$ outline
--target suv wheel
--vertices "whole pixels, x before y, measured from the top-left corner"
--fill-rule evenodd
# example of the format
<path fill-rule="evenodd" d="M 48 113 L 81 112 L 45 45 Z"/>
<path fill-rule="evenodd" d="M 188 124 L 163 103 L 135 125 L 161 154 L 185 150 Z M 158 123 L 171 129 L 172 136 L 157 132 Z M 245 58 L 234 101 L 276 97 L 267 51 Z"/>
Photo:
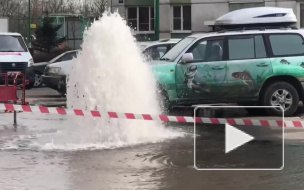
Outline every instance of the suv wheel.
<path fill-rule="evenodd" d="M 262 95 L 262 102 L 264 106 L 281 106 L 284 110 L 284 116 L 292 116 L 296 111 L 299 105 L 299 96 L 297 91 L 294 86 L 286 82 L 276 82 L 270 85 L 269 85 Z M 267 113 L 271 115 L 281 116 L 283 111 L 279 108 L 267 108 Z"/>
<path fill-rule="evenodd" d="M 28 90 L 32 89 L 34 86 L 34 82 L 30 81 L 28 85 L 26 85 L 25 89 Z"/>
<path fill-rule="evenodd" d="M 170 103 L 169 98 L 166 91 L 161 91 L 160 96 L 160 106 L 162 113 L 162 114 L 166 114 L 170 113 L 171 109 L 171 107 Z"/>

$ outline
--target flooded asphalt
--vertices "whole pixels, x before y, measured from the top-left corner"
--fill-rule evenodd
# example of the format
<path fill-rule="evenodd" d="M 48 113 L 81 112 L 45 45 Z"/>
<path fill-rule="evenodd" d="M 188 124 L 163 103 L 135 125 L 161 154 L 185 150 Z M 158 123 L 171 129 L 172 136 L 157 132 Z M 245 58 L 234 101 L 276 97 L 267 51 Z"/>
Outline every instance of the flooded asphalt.
<path fill-rule="evenodd" d="M 195 190 L 208 189 L 243 189 L 253 190 L 258 189 L 267 190 L 304 189 L 304 142 L 303 129 L 291 129 L 285 130 L 286 135 L 285 146 L 285 168 L 280 171 L 197 171 L 194 167 L 194 140 L 192 124 L 171 124 L 166 127 L 184 132 L 186 136 L 155 143 L 150 143 L 111 149 L 95 149 L 94 147 L 76 151 L 52 149 L 51 135 L 63 132 L 64 125 L 71 119 L 61 116 L 26 114 L 20 113 L 18 117 L 19 126 L 15 130 L 12 124 L 12 114 L 0 114 L 0 186 L 2 190 L 76 190 L 143 189 Z M 207 126 L 199 125 L 197 132 L 197 158 L 203 157 L 202 167 L 220 166 L 225 160 L 224 154 L 212 154 L 212 148 L 224 151 L 222 136 L 225 132 L 223 127 L 214 125 Z M 276 161 L 278 156 L 275 151 L 279 149 L 280 140 L 276 139 L 271 141 L 257 141 L 250 143 L 244 148 L 239 150 L 252 149 L 251 154 L 240 154 L 237 161 L 229 162 L 231 167 L 240 166 L 253 166 L 252 162 L 262 164 L 269 160 Z M 262 157 L 253 151 L 258 149 L 265 153 L 266 157 Z M 210 155 L 206 157 L 206 151 L 210 151 Z"/>

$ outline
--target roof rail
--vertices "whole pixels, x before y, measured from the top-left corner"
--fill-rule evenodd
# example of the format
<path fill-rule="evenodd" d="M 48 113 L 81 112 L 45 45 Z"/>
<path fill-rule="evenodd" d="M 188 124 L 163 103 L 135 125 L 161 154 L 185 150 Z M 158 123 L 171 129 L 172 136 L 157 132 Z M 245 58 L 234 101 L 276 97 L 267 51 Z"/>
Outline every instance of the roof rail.
<path fill-rule="evenodd" d="M 245 27 L 234 28 L 222 29 L 218 29 L 217 32 L 219 33 L 223 33 L 231 31 L 238 31 L 255 30 L 267 30 L 276 29 L 285 30 L 289 29 L 296 30 L 299 28 L 292 26 L 268 26 L 254 27 L 250 27 L 246 26 L 248 27 L 243 26 Z"/>

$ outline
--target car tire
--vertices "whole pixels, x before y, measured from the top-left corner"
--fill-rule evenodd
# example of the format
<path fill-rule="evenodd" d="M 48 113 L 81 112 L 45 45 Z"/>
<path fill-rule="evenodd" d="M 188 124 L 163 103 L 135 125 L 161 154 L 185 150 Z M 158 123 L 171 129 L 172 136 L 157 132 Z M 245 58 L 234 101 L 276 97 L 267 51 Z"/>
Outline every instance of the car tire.
<path fill-rule="evenodd" d="M 34 87 L 35 79 L 35 73 L 33 69 L 33 67 L 29 67 L 29 69 L 28 67 L 25 73 L 26 80 L 30 81 L 29 82 L 29 84 L 24 87 L 28 90 L 33 88 Z"/>
<path fill-rule="evenodd" d="M 26 91 L 27 90 L 31 90 L 30 89 L 34 88 L 34 83 L 36 82 L 32 81 L 29 81 L 29 84 L 25 86 Z"/>
<path fill-rule="evenodd" d="M 284 109 L 284 116 L 291 116 L 296 112 L 299 105 L 299 96 L 297 91 L 294 86 L 289 83 L 280 81 L 281 82 L 277 82 L 270 84 L 262 94 L 261 99 L 262 105 L 267 106 L 277 106 L 281 105 Z M 266 112 L 270 115 L 277 116 L 282 116 L 282 111 L 281 109 L 271 108 L 266 108 Z"/>
<path fill-rule="evenodd" d="M 61 96 L 61 97 L 66 98 L 66 93 L 63 91 L 58 91 Z"/>
<path fill-rule="evenodd" d="M 172 109 L 169 99 L 167 92 L 163 90 L 163 91 L 160 92 L 160 96 L 159 100 L 160 98 L 159 104 L 160 102 L 160 106 L 162 113 L 163 114 L 168 114 L 170 113 Z"/>
<path fill-rule="evenodd" d="M 37 73 L 35 73 L 35 78 L 34 87 L 37 88 L 42 86 L 43 85 L 42 76 L 41 74 Z"/>
<path fill-rule="evenodd" d="M 58 91 L 62 97 L 66 97 L 66 90 L 67 92 L 66 87 L 66 83 L 65 78 L 63 78 L 59 81 L 58 86 Z"/>

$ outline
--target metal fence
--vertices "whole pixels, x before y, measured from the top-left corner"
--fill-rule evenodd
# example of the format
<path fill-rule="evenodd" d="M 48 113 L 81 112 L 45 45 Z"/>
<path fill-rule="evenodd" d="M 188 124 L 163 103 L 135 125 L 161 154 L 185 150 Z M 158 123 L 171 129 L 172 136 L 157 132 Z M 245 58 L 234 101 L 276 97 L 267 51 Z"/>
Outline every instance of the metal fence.
<path fill-rule="evenodd" d="M 19 18 L 9 18 L 9 32 L 15 32 L 20 33 L 23 37 L 27 37 L 28 19 L 27 17 L 21 17 Z M 37 24 L 38 26 L 41 20 L 40 18 L 32 18 L 32 24 Z M 32 29 L 32 33 L 36 32 L 35 31 L 35 29 Z"/>
<path fill-rule="evenodd" d="M 53 16 L 51 17 L 55 17 L 55 23 L 58 24 L 62 25 L 62 26 L 58 32 L 58 36 L 61 37 L 66 37 L 68 47 L 74 49 L 79 49 L 82 43 L 83 39 L 83 33 L 86 27 L 90 26 L 91 19 L 89 18 L 77 15 L 64 15 L 66 16 L 61 15 Z"/>
<path fill-rule="evenodd" d="M 62 26 L 60 30 L 58 32 L 58 36 L 61 37 L 66 37 L 67 39 L 67 44 L 69 48 L 75 49 L 79 49 L 83 39 L 83 33 L 86 27 L 90 25 L 92 19 L 86 17 L 80 16 L 67 16 L 59 15 L 57 16 L 53 16 L 51 17 L 55 17 L 55 24 L 61 24 Z M 14 18 L 10 17 L 12 18 L 9 18 L 9 32 L 15 32 L 19 33 L 25 38 L 27 37 L 28 21 L 27 17 Z M 37 28 L 42 22 L 44 17 L 38 17 L 40 18 L 32 18 L 32 24 L 37 24 Z M 31 29 L 33 35 L 34 33 L 35 35 L 35 29 Z"/>

